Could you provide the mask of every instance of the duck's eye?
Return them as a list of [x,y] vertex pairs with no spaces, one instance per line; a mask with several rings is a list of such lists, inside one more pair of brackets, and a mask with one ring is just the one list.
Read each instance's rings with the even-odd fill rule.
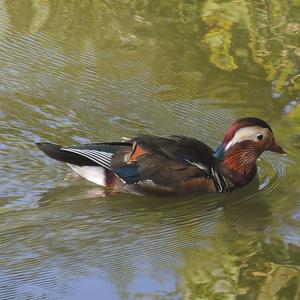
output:
[[263,139],[263,135],[261,134],[259,134],[255,137],[259,140],[262,140]]

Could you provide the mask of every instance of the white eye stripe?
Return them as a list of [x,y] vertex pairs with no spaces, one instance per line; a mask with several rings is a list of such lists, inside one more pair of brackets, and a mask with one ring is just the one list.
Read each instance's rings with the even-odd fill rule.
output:
[[[262,140],[264,138],[268,135],[269,129],[258,126],[247,126],[249,127],[244,127],[237,130],[234,135],[232,139],[228,142],[225,148],[225,152],[226,151],[234,145],[245,140],[249,140],[257,142],[258,140]],[[258,138],[258,136],[262,136],[262,138]]]
[[225,150],[226,151],[233,145],[234,141],[232,140],[226,145]]

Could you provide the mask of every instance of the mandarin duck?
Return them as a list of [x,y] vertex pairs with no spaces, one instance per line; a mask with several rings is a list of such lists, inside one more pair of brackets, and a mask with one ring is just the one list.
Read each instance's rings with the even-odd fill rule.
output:
[[266,150],[284,154],[285,152],[275,141],[272,130],[266,122],[257,118],[249,117],[239,119],[229,127],[220,146],[214,151],[208,146],[197,139],[179,135],[174,135],[166,137],[143,135],[117,142],[108,142],[92,143],[76,146],[65,147],[45,142],[37,143],[38,148],[51,158],[67,163],[76,173],[89,180],[104,187],[106,191],[115,192],[125,191],[135,193],[162,196],[173,196],[200,193],[227,192],[249,183],[257,173],[256,159]]

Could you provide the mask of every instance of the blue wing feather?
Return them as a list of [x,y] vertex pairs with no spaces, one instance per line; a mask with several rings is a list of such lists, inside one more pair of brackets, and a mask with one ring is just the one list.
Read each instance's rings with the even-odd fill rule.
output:
[[143,180],[143,179],[139,173],[138,170],[138,166],[136,165],[126,165],[128,166],[124,166],[114,169],[114,172],[128,184],[133,184]]

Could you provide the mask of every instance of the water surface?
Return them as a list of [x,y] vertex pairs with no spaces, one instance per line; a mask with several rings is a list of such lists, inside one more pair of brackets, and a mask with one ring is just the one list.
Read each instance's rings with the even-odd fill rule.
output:
[[[248,1],[244,0],[188,2],[184,1],[84,1],[17,0],[0,2],[0,212],[1,216],[0,239],[0,299],[183,299],[300,299],[300,251],[299,150],[300,106],[299,102],[300,80],[299,66],[300,46],[299,1]],[[265,119],[272,126],[277,140],[289,154],[285,157],[270,153],[264,154],[258,163],[259,173],[256,179],[247,186],[228,194],[176,199],[161,199],[123,194],[103,198],[98,187],[70,174],[68,167],[44,156],[33,144],[40,140],[69,145],[91,141],[111,141],[140,134],[182,134],[198,138],[214,148],[222,141],[224,132],[231,122],[242,116],[254,116]]]

